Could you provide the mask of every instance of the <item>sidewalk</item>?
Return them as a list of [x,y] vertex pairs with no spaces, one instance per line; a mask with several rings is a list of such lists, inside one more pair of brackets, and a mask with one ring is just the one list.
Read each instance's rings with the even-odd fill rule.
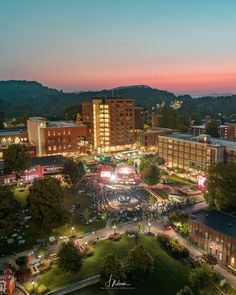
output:
[[[218,264],[214,266],[214,271],[219,274],[223,276],[229,282],[232,287],[236,290],[236,276],[235,276],[224,268]],[[180,235],[176,232],[176,236],[178,237],[178,241],[186,247],[189,251],[192,256],[196,258],[197,257],[201,256],[204,252],[197,248],[191,243],[185,239]]]

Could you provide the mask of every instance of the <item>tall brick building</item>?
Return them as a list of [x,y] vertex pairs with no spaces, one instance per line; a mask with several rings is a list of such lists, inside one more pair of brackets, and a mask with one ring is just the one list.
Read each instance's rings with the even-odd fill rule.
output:
[[88,142],[92,148],[100,153],[109,152],[113,152],[125,150],[133,147],[135,140],[135,103],[133,99],[117,98],[107,98],[103,99],[93,99],[92,101],[83,103],[82,109],[83,113],[83,122],[87,125],[88,131]]
[[218,258],[222,263],[236,270],[236,217],[219,211],[210,211],[202,210],[197,212],[196,212],[190,216],[188,224],[189,226],[189,237],[191,241],[200,248],[207,252],[212,254]]

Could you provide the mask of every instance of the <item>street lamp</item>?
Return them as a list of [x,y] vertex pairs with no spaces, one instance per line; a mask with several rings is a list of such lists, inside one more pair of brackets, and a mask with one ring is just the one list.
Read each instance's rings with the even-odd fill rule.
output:
[[33,292],[34,294],[34,287],[35,283],[36,282],[32,281]]
[[151,225],[150,221],[148,224],[149,230],[149,234],[151,231],[150,232]]
[[85,248],[87,251],[87,246],[88,242],[86,240],[85,242]]
[[114,232],[114,236],[116,233],[116,227],[117,229],[116,225],[113,226]]
[[71,233],[73,236],[74,232],[74,227],[75,226],[71,227]]

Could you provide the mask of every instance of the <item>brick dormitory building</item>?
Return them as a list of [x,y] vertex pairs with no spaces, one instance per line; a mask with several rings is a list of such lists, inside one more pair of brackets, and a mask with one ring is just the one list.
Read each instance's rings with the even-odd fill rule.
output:
[[236,162],[236,142],[223,140],[215,138],[212,138],[208,135],[203,134],[199,136],[190,135],[188,134],[177,133],[175,134],[163,135],[159,135],[158,144],[158,150],[159,156],[163,158],[165,162],[168,167],[177,168],[182,168],[188,171],[206,171],[210,164],[215,164],[221,162]]
[[4,174],[4,164],[2,160],[4,152],[10,144],[25,144],[28,152],[31,157],[31,167],[23,173],[21,179],[24,184],[31,183],[34,179],[41,178],[46,174],[50,174],[59,173],[62,169],[64,157],[63,156],[69,155],[86,149],[87,128],[86,125],[79,125],[72,122],[64,121],[48,121],[44,118],[38,117],[30,117],[27,122],[27,130],[12,130],[0,131],[0,186],[9,185],[13,185],[17,183],[15,173]]
[[215,256],[225,265],[231,267],[236,271],[236,218],[235,216],[218,211],[212,211],[203,210],[196,212],[189,217],[189,237],[191,242],[198,246],[198,247]]
[[40,117],[32,117],[27,120],[27,130],[12,130],[0,131],[0,160],[2,157],[4,152],[10,144],[16,143],[20,143],[25,144],[31,157],[40,156],[61,155],[65,155],[85,149],[86,145],[87,131],[87,125],[79,125],[72,122],[66,121],[49,121],[44,118]]

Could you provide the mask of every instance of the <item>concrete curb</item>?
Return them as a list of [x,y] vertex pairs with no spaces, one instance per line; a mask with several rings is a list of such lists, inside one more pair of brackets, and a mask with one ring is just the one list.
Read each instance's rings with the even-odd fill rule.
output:
[[72,293],[82,288],[98,283],[100,280],[100,275],[95,275],[97,276],[94,276],[84,280],[71,284],[59,289],[58,289],[45,293],[45,295],[63,295]]

